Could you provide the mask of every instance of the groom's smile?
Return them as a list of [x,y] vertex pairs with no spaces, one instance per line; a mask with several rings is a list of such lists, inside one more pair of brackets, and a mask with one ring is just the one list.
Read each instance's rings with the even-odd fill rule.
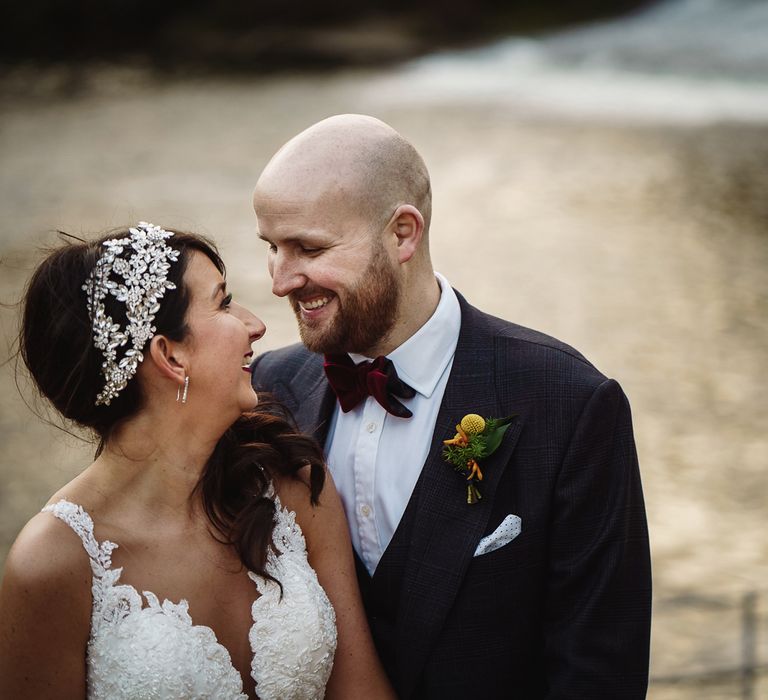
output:
[[338,298],[335,294],[328,292],[319,295],[315,293],[308,295],[302,291],[292,292],[288,295],[291,306],[297,318],[300,328],[305,325],[316,328],[324,322],[328,322],[334,314],[338,312]]
[[325,296],[317,299],[311,300],[299,301],[299,304],[303,311],[309,312],[325,307],[330,301],[329,297]]

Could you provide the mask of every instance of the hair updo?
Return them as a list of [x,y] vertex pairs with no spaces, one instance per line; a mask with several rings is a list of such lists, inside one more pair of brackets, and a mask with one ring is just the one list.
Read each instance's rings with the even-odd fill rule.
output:
[[[103,389],[105,381],[102,372],[103,352],[95,347],[91,320],[87,307],[87,296],[82,287],[104,251],[103,242],[127,235],[124,230],[110,232],[96,240],[78,243],[70,242],[50,252],[33,274],[25,294],[20,340],[20,353],[41,394],[50,400],[60,414],[82,426],[94,430],[102,441],[107,440],[114,427],[123,419],[134,415],[142,406],[140,383],[134,377],[109,405],[96,405],[97,394]],[[190,298],[183,279],[192,252],[197,251],[207,256],[223,275],[225,268],[214,246],[203,238],[186,233],[174,232],[173,236],[165,240],[168,246],[179,252],[178,260],[170,265],[167,278],[177,289],[167,290],[153,322],[157,333],[176,341],[182,341],[188,332],[185,317]],[[125,303],[108,294],[104,300],[105,311],[123,329],[127,324]]]
[[[48,399],[63,417],[93,431],[98,439],[97,456],[119,423],[139,413],[145,401],[135,375],[108,405],[96,405],[96,397],[104,386],[102,350],[95,348],[86,292],[81,288],[104,251],[104,241],[129,235],[123,228],[92,241],[68,242],[50,251],[32,274],[24,296],[18,351],[41,395]],[[274,502],[266,496],[270,476],[295,475],[304,467],[310,466],[310,499],[315,504],[325,480],[322,452],[314,440],[298,433],[276,402],[261,402],[255,410],[243,414],[221,437],[206,464],[198,486],[207,516],[224,541],[234,547],[244,565],[255,573],[269,578],[264,569],[273,526]],[[192,253],[203,253],[224,276],[225,267],[214,244],[199,235],[176,231],[164,243],[180,253],[171,265],[166,278],[177,287],[166,291],[153,322],[157,333],[181,342],[190,332],[185,318],[191,297],[183,278]],[[127,324],[125,304],[110,294],[104,299],[105,311],[123,329]]]

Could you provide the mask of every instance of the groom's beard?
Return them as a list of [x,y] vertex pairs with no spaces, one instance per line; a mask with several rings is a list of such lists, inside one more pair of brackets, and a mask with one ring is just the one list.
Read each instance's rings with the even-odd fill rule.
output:
[[359,281],[345,292],[336,295],[338,307],[335,316],[321,325],[308,324],[303,317],[297,300],[293,293],[288,297],[296,316],[302,341],[310,351],[327,354],[352,352],[366,354],[386,337],[394,325],[400,297],[400,291],[397,278],[383,247],[377,246],[366,269],[359,277]]

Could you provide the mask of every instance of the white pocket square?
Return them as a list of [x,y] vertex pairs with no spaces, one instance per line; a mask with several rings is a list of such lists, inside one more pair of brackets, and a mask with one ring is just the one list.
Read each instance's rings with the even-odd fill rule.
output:
[[513,514],[509,514],[496,529],[493,533],[481,539],[474,553],[475,557],[491,552],[507,544],[515,538],[521,533],[521,526],[522,522],[520,517]]

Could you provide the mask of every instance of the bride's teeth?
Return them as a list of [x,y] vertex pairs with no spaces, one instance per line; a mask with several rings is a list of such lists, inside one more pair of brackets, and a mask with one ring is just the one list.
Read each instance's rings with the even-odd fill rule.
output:
[[313,310],[321,307],[328,303],[328,298],[324,297],[313,301],[306,302],[302,302],[303,307],[308,310]]

